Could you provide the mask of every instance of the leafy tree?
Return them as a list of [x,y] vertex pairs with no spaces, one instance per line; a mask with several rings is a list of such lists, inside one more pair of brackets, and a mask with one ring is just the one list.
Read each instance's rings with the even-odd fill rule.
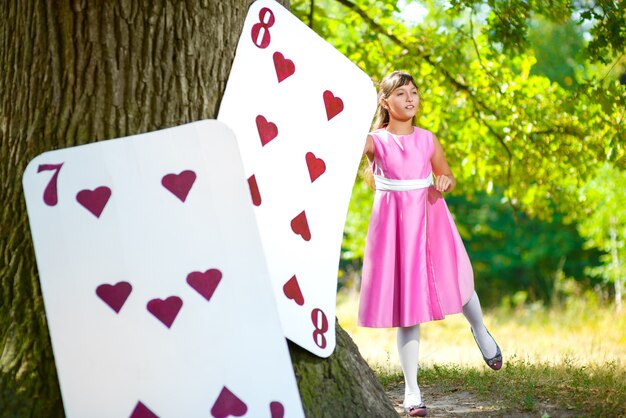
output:
[[492,44],[500,44],[506,51],[517,52],[523,51],[528,45],[529,22],[537,15],[543,16],[554,22],[565,22],[576,12],[580,24],[587,23],[592,25],[590,32],[592,39],[586,47],[591,60],[606,63],[616,56],[623,54],[626,49],[626,0],[603,0],[591,1],[587,0],[571,1],[556,0],[532,2],[521,0],[453,0],[450,2],[456,10],[488,8],[487,24],[483,30]]

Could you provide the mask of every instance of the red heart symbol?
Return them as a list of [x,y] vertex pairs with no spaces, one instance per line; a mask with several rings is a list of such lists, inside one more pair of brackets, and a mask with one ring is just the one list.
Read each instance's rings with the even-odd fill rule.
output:
[[301,306],[304,304],[304,298],[300,289],[299,284],[295,275],[291,279],[286,282],[283,287],[283,292],[287,298],[295,301],[295,303]]
[[292,60],[285,58],[282,53],[276,51],[273,55],[273,59],[278,80],[279,83],[295,73],[295,66]]
[[248,179],[248,183],[250,190],[251,194],[253,203],[256,206],[260,206],[261,202],[261,198],[257,182],[254,174]]
[[325,172],[326,168],[325,162],[321,159],[316,157],[311,151],[306,154],[306,161],[310,176],[311,182],[313,182],[320,176]]
[[112,193],[110,187],[102,186],[92,190],[86,189],[78,192],[76,196],[77,201],[94,215],[99,218]]
[[305,211],[303,211],[295,217],[291,222],[291,227],[294,233],[301,235],[304,240],[308,242],[311,238],[311,235],[306,216]]
[[326,110],[327,118],[330,122],[331,119],[342,111],[343,111],[344,107],[343,101],[339,97],[335,97],[331,91],[327,90],[323,93],[323,97]]
[[226,387],[224,386],[211,410],[211,414],[216,418],[224,418],[230,415],[237,417],[242,416],[247,412],[247,407],[245,403],[234,394]]
[[209,302],[218,285],[222,277],[221,271],[217,269],[210,269],[203,273],[199,272],[193,272],[188,275],[186,280],[188,284]]
[[271,418],[283,418],[284,416],[284,407],[281,403],[277,401],[270,402],[270,406]]
[[160,418],[149,409],[140,401],[139,400],[135,408],[132,413],[131,412],[130,418]]
[[182,307],[183,302],[178,296],[171,296],[164,300],[158,299],[150,300],[147,305],[147,310],[151,313],[165,325],[170,328],[179,312]]
[[178,174],[169,174],[165,175],[162,179],[162,185],[179,199],[183,202],[185,202],[189,192],[196,179],[196,173],[190,170],[186,170]]
[[256,123],[259,134],[261,141],[263,147],[272,140],[278,135],[278,130],[276,125],[272,122],[268,122],[266,118],[260,114],[256,118]]
[[118,314],[133,289],[129,282],[122,281],[114,285],[104,284],[101,285],[96,288],[96,294],[110,307]]

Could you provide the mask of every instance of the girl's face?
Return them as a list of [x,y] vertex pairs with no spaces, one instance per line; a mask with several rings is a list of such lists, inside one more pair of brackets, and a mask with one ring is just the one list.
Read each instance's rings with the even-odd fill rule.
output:
[[402,122],[412,120],[417,111],[419,103],[419,95],[416,86],[411,83],[401,86],[392,91],[391,93],[387,98],[381,99],[381,105],[387,109],[391,120],[402,121]]

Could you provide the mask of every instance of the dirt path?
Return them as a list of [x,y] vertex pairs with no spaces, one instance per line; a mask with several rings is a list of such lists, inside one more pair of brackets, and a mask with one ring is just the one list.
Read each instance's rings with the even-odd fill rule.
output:
[[[532,412],[526,411],[517,411],[506,408],[497,398],[493,403],[480,400],[471,393],[463,391],[455,391],[451,393],[442,393],[431,387],[420,385],[422,396],[426,401],[429,418],[446,417],[479,417],[484,418],[491,417],[524,418],[531,417],[535,418],[542,417],[545,413],[551,418],[566,418],[580,416],[573,411],[560,409],[552,405],[545,403],[537,405],[537,411]],[[403,410],[402,403],[404,390],[402,384],[390,384],[386,391],[396,410],[403,417],[407,416]]]

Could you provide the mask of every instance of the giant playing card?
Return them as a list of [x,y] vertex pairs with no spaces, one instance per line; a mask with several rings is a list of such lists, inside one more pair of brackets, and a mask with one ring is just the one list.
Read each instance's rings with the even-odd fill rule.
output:
[[49,328],[67,417],[151,417],[304,416],[286,344],[282,334],[250,198],[233,132],[218,121],[204,121],[161,131],[45,153],[32,160],[24,173],[24,188]]
[[330,356],[335,346],[334,324],[338,267],[343,227],[353,184],[367,134],[376,105],[376,94],[371,79],[329,44],[325,42],[283,7],[271,0],[258,0],[251,6],[241,35],[233,65],[218,117],[235,131],[254,204],[283,328],[286,336],[297,344],[322,357]]

